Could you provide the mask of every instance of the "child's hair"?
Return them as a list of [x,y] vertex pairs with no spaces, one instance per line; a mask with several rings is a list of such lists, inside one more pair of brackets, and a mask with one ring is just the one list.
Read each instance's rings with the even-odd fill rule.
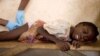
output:
[[94,24],[90,22],[81,22],[74,27],[76,27],[81,26],[86,27],[92,30],[92,33],[96,36],[99,34],[98,29],[95,24]]

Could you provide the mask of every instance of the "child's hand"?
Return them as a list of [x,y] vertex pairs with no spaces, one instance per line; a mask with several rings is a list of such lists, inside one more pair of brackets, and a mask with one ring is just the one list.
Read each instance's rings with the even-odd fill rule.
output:
[[75,48],[79,48],[81,44],[79,41],[75,41],[75,39],[72,43],[72,44]]
[[60,41],[56,43],[57,45],[62,51],[66,51],[70,50],[70,47],[68,42]]

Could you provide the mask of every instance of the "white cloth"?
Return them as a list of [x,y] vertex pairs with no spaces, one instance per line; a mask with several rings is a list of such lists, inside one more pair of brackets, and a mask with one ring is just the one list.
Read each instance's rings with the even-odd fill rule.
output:
[[59,19],[57,20],[53,20],[55,21],[48,22],[45,24],[43,25],[45,26],[43,26],[45,30],[47,30],[48,33],[54,35],[59,38],[60,37],[69,37],[70,30],[71,24],[68,22],[64,20]]

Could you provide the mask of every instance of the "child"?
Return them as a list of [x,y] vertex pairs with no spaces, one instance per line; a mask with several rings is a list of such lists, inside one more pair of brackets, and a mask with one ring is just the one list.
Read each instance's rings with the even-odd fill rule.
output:
[[92,42],[97,40],[97,38],[96,38],[98,34],[98,32],[97,28],[93,23],[87,22],[82,22],[78,24],[74,27],[70,27],[72,26],[67,22],[63,20],[58,20],[54,21],[45,23],[42,21],[37,21],[38,23],[31,27],[27,32],[23,33],[19,39],[19,41],[26,42],[28,42],[30,38],[31,42],[34,41],[34,40],[39,33],[40,35],[44,36],[37,39],[44,39],[49,40],[57,44],[59,48],[60,46],[61,50],[66,51],[64,50],[69,50],[70,49],[69,44],[69,42],[72,42],[73,46],[77,47],[80,45],[77,43],[84,42],[92,41]]
[[[60,34],[60,36],[64,34],[61,34],[61,32],[57,32],[59,33],[58,37],[57,38],[57,33],[53,33],[52,30],[54,31],[59,30],[57,27],[54,28],[49,25],[48,28],[46,28],[48,29],[44,28],[48,26],[38,28],[38,33],[44,36],[43,38],[48,40],[52,41],[58,45],[58,48],[59,46],[61,50],[65,51],[70,49],[69,44],[70,43],[67,43],[72,41],[72,45],[77,48],[80,46],[80,42],[85,43],[91,42],[89,43],[94,42],[96,42],[97,38],[98,33],[99,35],[97,28],[93,23],[89,22],[82,22],[78,24],[73,28],[71,26],[70,29],[69,28],[70,32],[69,36],[70,34],[70,39],[68,39],[69,37],[67,34],[66,37],[62,36],[63,37],[59,37]],[[67,30],[66,30],[67,32],[69,31]],[[66,26],[68,26],[67,24]]]
[[[72,27],[70,28],[70,34],[69,35],[70,35],[70,39],[67,39],[68,37],[63,37],[63,39],[67,39],[66,41],[64,40],[62,41],[62,39],[59,39],[58,37],[57,38],[55,34],[52,35],[52,34],[49,33],[48,29],[50,30],[51,28],[46,29],[42,27],[41,28],[38,28],[38,32],[45,37],[44,38],[46,38],[47,40],[53,41],[55,43],[58,45],[58,47],[60,47],[61,48],[61,50],[68,50],[69,48],[68,42],[72,42],[72,45],[77,48],[80,47],[80,43],[88,43],[89,42],[91,43],[91,42],[96,42],[97,41],[97,35],[99,34],[98,31],[97,27],[92,23],[91,22],[81,22],[74,27],[72,28]],[[70,40],[70,39],[72,39]],[[57,27],[56,27],[57,28]]]
[[1,41],[6,40],[13,40],[18,39],[18,38],[23,32],[27,31],[28,27],[28,26],[27,22],[26,24],[23,24],[24,20],[24,10],[29,1],[30,0],[21,0],[21,3],[18,9],[18,11],[16,17],[16,23],[6,20],[2,19],[1,17],[0,20],[0,25],[5,26],[11,31],[4,31],[0,32],[0,40],[3,40]]
[[[68,34],[69,35],[70,28],[70,24],[65,21],[61,20],[53,21],[53,25],[51,24],[49,24],[49,22],[46,23],[40,20],[36,21],[34,25],[31,26],[28,30],[29,31],[24,32],[20,37],[18,40],[22,42],[32,42],[30,43],[34,42],[35,39],[43,39],[41,36],[43,36],[45,40],[46,38],[49,42],[49,40],[57,44],[59,46],[57,47],[61,47],[59,48],[63,51],[69,50],[70,49],[69,44],[67,40],[69,38]],[[37,38],[38,36],[36,35],[39,35],[41,37]],[[50,32],[48,34],[47,30],[48,31]],[[67,39],[65,39],[66,37],[67,35]],[[47,31],[43,30],[46,29]],[[64,40],[65,41],[62,40],[63,38]],[[56,29],[55,27],[56,25]]]
[[[31,42],[35,40],[33,39],[38,39],[35,37],[39,34],[43,36],[45,40],[46,39],[49,40],[57,44],[59,46],[57,47],[61,47],[59,48],[63,51],[69,50],[70,49],[69,44],[67,40],[67,38],[69,38],[70,24],[68,22],[61,20],[57,20],[53,21],[51,22],[53,23],[49,22],[46,23],[42,21],[37,21],[36,24],[33,25],[27,32],[23,33],[19,39],[19,41],[24,42]],[[41,37],[37,38],[39,39],[43,38]],[[63,38],[64,40],[65,41],[62,40]]]

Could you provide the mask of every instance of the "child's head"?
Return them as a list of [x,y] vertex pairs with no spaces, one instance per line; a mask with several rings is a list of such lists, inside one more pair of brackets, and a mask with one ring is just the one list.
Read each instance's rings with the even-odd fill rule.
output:
[[97,28],[93,23],[87,22],[80,22],[80,23],[76,25],[73,31],[72,35],[72,39],[83,42],[92,41],[92,42],[97,40],[97,35],[99,34]]

